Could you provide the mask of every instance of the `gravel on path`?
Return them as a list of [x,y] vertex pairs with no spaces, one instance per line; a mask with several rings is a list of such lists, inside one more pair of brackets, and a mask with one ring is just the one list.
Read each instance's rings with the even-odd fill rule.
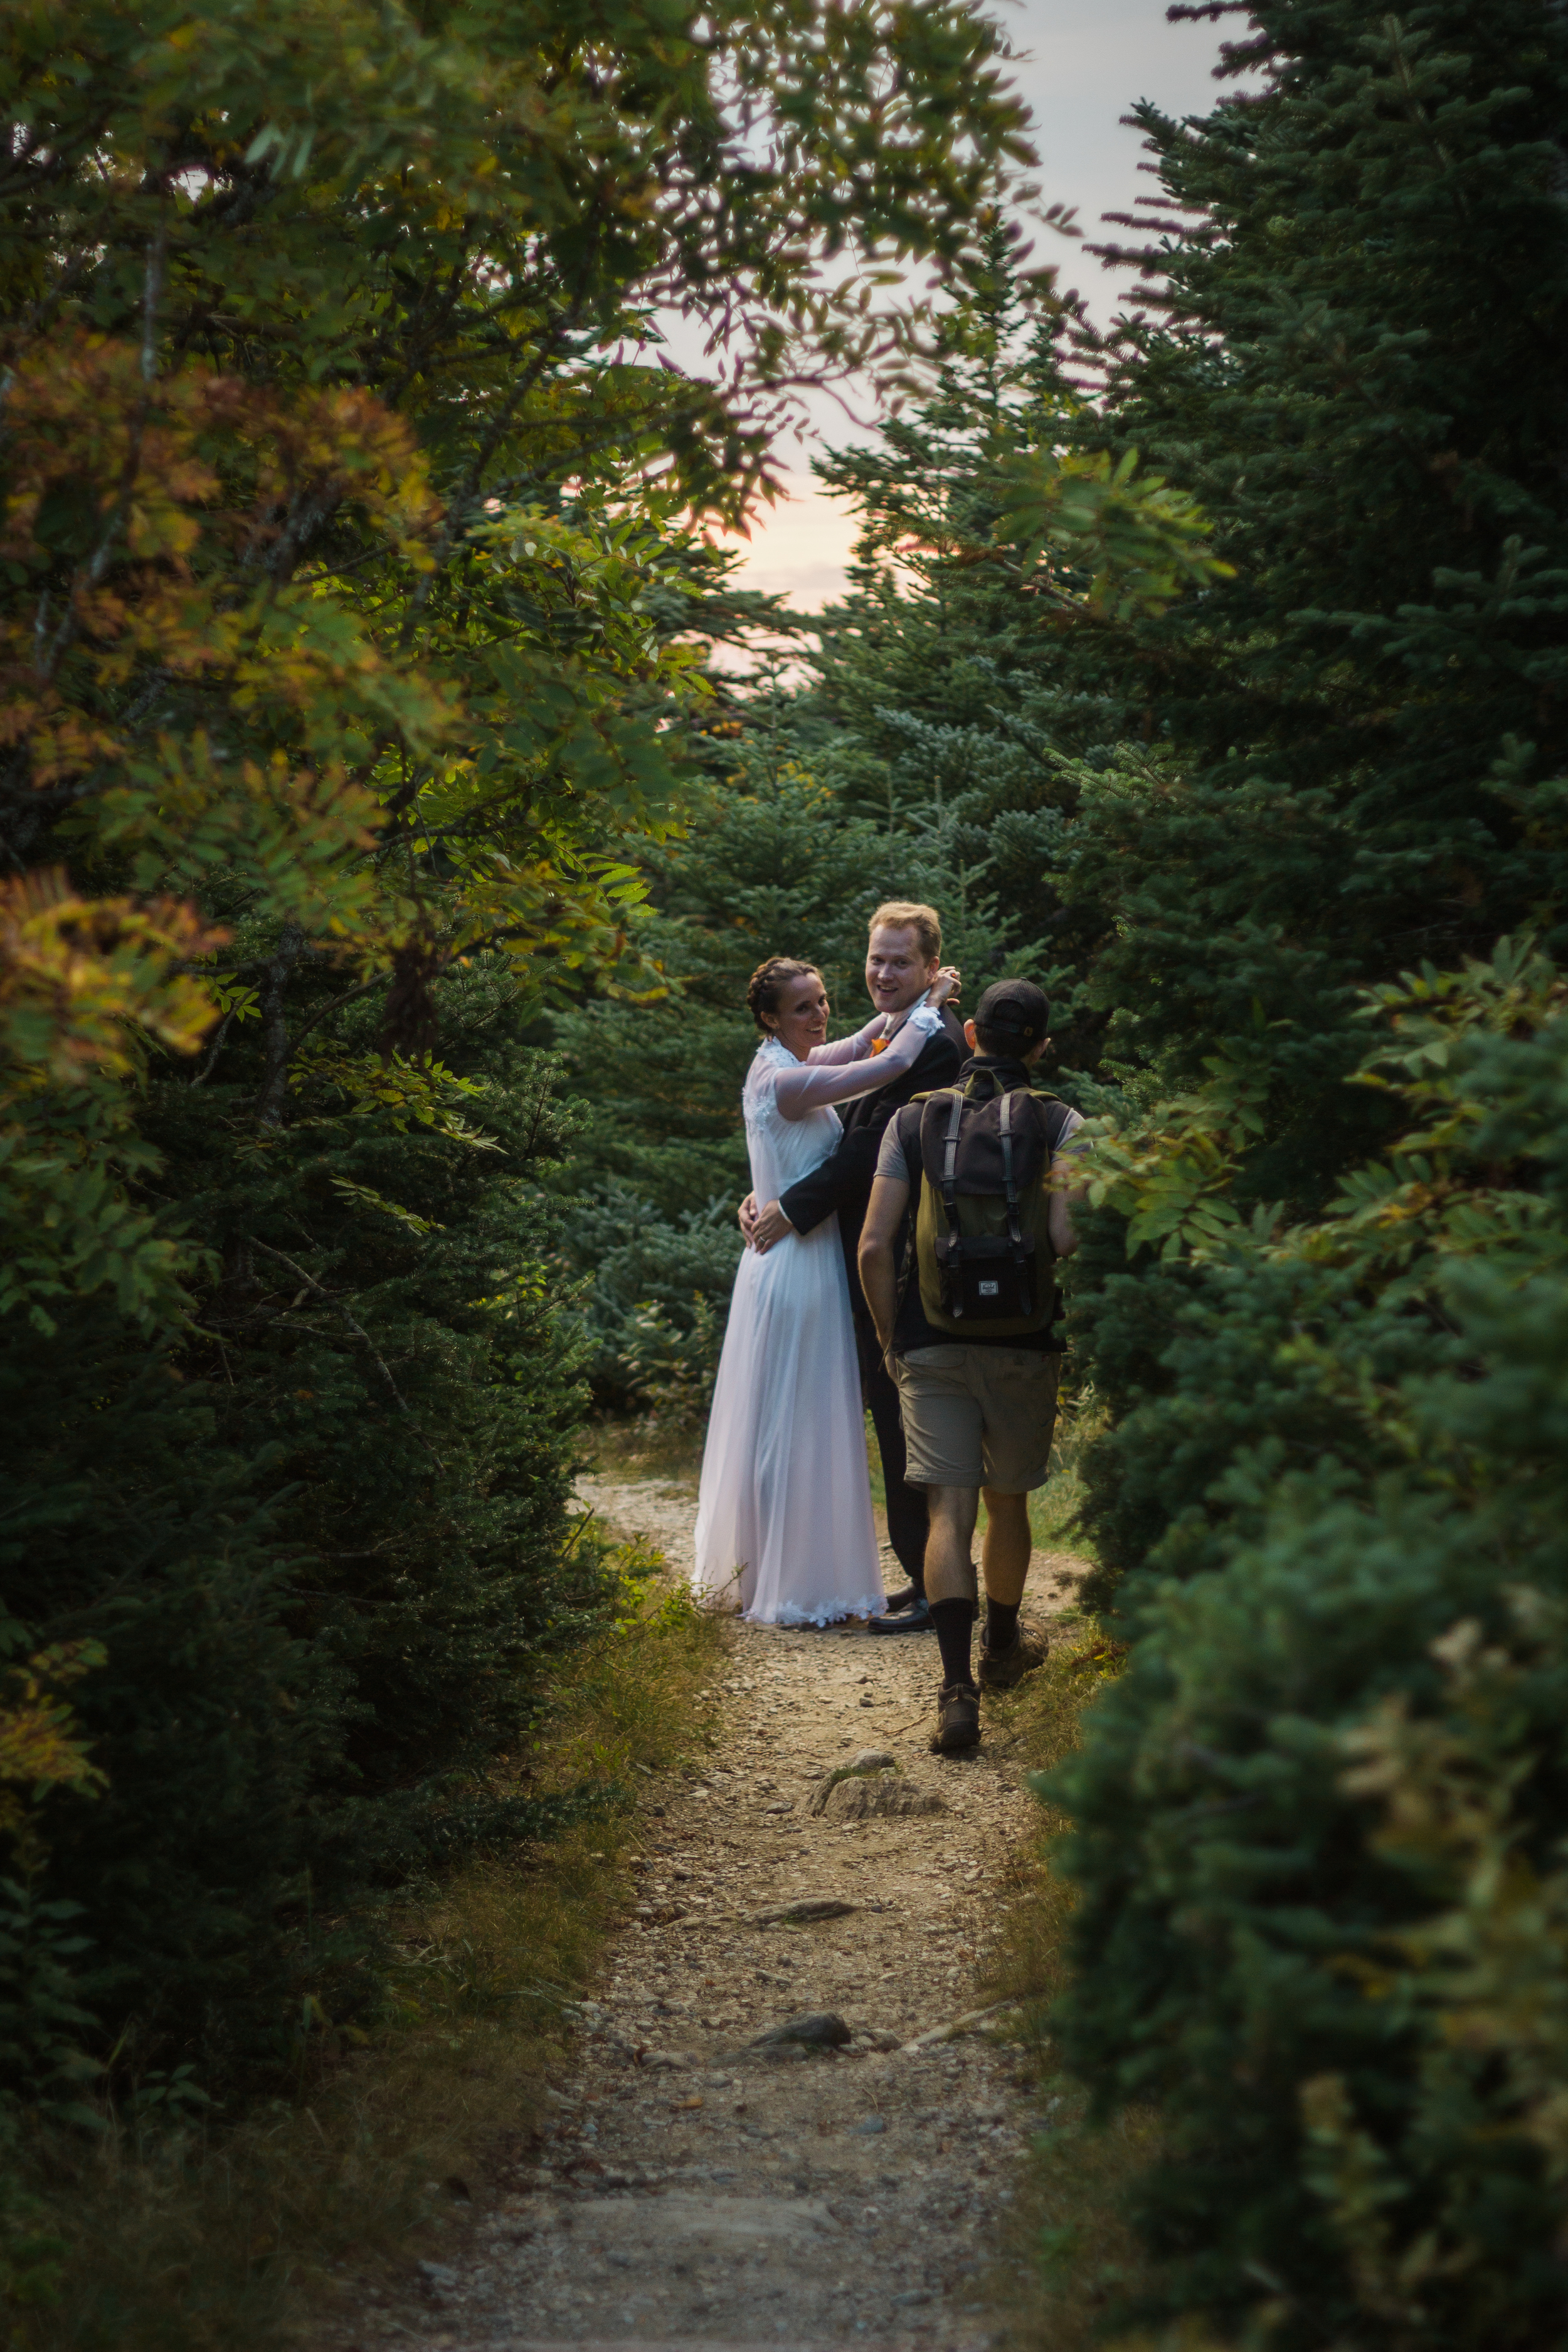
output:
[[[584,2002],[573,2067],[551,2086],[553,2118],[535,2163],[449,2263],[421,2264],[420,2308],[378,2315],[364,2347],[414,2339],[453,2352],[519,2352],[556,2346],[748,2347],[864,2347],[867,2352],[966,2352],[991,2340],[983,2276],[1000,2242],[1018,2155],[1046,2120],[1031,2109],[1020,2053],[995,2038],[974,1979],[1008,1905],[1007,1857],[1028,1826],[1031,1804],[1004,1732],[960,1760],[930,1755],[937,1660],[933,1637],[874,1638],[858,1625],[788,1632],[735,1624],[715,1673],[717,1745],[682,1780],[651,1782],[636,1875],[636,1917],[612,1945],[597,1998]],[[616,1533],[650,1538],[679,1574],[689,1569],[695,1498],[689,1483],[606,1475],[582,1479],[578,1493]],[[1029,1609],[1038,1623],[1069,1602],[1081,1561],[1049,1553],[1035,1559]]]

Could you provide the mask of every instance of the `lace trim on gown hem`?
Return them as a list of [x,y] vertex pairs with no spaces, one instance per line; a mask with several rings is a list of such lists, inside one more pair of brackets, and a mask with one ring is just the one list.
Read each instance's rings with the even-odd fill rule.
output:
[[742,1622],[764,1622],[792,1628],[808,1624],[820,1628],[851,1616],[860,1618],[879,1616],[885,1613],[885,1591],[874,1596],[861,1596],[852,1600],[833,1600],[809,1611],[788,1603],[781,1604],[774,1615],[760,1620],[753,1612],[724,1607],[718,1594],[701,1595],[708,1606],[717,1608],[721,1613],[735,1614]]
[[879,1593],[874,1603],[868,1595],[851,1601],[834,1601],[812,1610],[800,1609],[793,1604],[781,1604],[774,1614],[765,1619],[758,1619],[750,1612],[741,1612],[742,1622],[760,1622],[789,1627],[809,1624],[819,1628],[850,1616],[859,1617],[877,1616],[884,1613],[885,1594]]

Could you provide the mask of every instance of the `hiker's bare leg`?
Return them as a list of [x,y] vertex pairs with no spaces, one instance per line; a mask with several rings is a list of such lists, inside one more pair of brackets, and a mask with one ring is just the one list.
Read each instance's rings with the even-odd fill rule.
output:
[[997,1493],[986,1488],[983,1493],[988,1517],[982,1555],[984,1584],[987,1596],[1009,1607],[1016,1607],[1022,1599],[1033,1545],[1028,1516],[1028,1496],[1024,1493]]
[[975,1598],[975,1579],[972,1558],[973,1538],[978,1513],[979,1493],[974,1487],[928,1487],[930,1527],[925,1555],[926,1591],[929,1601]]

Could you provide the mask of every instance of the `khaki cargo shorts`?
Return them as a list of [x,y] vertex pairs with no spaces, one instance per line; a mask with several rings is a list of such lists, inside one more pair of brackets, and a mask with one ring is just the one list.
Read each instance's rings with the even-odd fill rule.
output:
[[1056,1411],[1060,1357],[1053,1352],[970,1344],[943,1344],[916,1349],[892,1359],[899,1389],[910,1484],[921,1486],[988,1487],[999,1493],[1027,1492],[1047,1480]]

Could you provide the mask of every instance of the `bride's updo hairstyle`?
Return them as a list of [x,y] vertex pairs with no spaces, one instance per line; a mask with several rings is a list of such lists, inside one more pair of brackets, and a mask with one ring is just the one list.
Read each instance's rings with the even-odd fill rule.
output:
[[817,966],[787,957],[773,957],[762,963],[752,975],[747,991],[747,1001],[758,1031],[765,1037],[774,1034],[764,1016],[776,1016],[784,987],[795,978],[817,973]]

